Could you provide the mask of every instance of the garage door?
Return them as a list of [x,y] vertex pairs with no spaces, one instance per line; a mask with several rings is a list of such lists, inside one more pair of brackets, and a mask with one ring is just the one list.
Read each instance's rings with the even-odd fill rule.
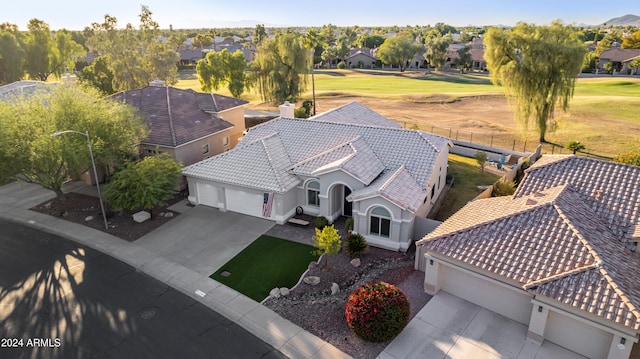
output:
[[443,265],[441,271],[441,289],[458,297],[483,307],[489,310],[524,324],[528,326],[532,308],[531,298],[523,292],[522,294],[491,282],[490,280],[474,276],[450,267]]
[[[584,323],[550,310],[545,329],[544,339],[590,358],[606,358],[614,335],[606,332]],[[571,332],[571,336],[566,334]]]
[[218,191],[217,187],[209,184],[203,183],[198,182],[197,185],[198,203],[201,204],[217,208],[219,207],[218,196]]
[[262,217],[263,194],[246,193],[247,192],[230,189],[226,189],[226,195],[227,209],[230,211],[246,214],[258,217]]

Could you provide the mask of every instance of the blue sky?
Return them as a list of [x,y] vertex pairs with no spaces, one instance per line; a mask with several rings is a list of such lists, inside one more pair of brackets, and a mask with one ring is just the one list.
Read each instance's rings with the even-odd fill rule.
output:
[[542,25],[559,18],[565,23],[597,25],[611,18],[629,14],[640,15],[640,6],[637,1],[616,1],[614,7],[602,1],[528,0],[491,0],[487,1],[473,0],[436,1],[414,0],[404,1],[384,0],[350,0],[342,1],[320,0],[312,1],[304,0],[294,1],[272,0],[144,0],[138,3],[127,0],[57,0],[32,0],[25,3],[14,0],[7,0],[0,10],[0,22],[15,23],[24,31],[30,18],[38,18],[48,23],[52,29],[66,28],[79,31],[93,22],[101,22],[106,14],[117,17],[119,26],[131,23],[137,28],[141,4],[147,5],[153,13],[153,18],[165,29],[171,24],[175,28],[205,28],[235,26],[246,26],[244,21],[248,21],[282,26],[319,26],[330,23],[340,26],[387,26],[424,25],[442,22],[455,26],[476,25],[515,25],[519,20]]

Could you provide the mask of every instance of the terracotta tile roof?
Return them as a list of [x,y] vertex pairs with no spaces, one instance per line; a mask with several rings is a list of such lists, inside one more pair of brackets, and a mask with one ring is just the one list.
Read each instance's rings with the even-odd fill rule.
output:
[[433,255],[440,255],[476,267],[478,271],[490,272],[503,278],[503,282],[515,285],[538,295],[542,295],[595,316],[638,330],[640,325],[640,288],[634,283],[640,276],[640,258],[629,250],[608,227],[606,223],[582,197],[581,193],[570,184],[566,184],[517,197],[505,197],[474,201],[445,222],[433,232],[417,243]]
[[280,193],[284,193],[298,185],[300,181],[297,177],[287,172],[292,164],[286,152],[278,135],[274,134],[210,158],[184,168],[182,173],[187,176],[242,186],[255,189]]
[[600,217],[605,220],[609,227],[619,239],[624,239],[632,231],[634,226],[640,223],[640,167],[618,163],[575,156],[549,156],[545,155],[530,168],[526,172],[525,178],[513,196],[517,198],[563,184],[570,184],[580,195],[584,202],[589,204],[592,210]]
[[214,114],[235,107],[246,105],[246,101],[226,97],[220,95],[196,92],[192,90],[183,90],[171,87],[159,86],[149,86],[139,89],[121,92],[110,96],[115,100],[122,101],[139,109],[150,128],[150,133],[143,142],[149,144],[176,147],[234,126],[218,117]]

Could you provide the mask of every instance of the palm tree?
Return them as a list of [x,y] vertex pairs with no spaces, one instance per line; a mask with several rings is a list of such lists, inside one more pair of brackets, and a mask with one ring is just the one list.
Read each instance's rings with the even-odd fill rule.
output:
[[571,141],[566,147],[566,149],[572,150],[573,154],[576,155],[577,151],[581,151],[585,149],[585,146],[578,141]]
[[304,43],[306,48],[310,49],[311,55],[310,57],[311,61],[310,69],[312,80],[312,88],[313,110],[313,115],[316,116],[316,106],[315,85],[314,70],[315,62],[314,58],[315,52],[315,48],[321,43],[320,34],[314,28],[310,28],[306,35],[304,35]]

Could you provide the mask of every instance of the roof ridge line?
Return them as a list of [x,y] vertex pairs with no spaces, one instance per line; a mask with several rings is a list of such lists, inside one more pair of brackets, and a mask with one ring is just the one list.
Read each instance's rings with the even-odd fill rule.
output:
[[636,322],[640,320],[640,312],[625,293],[620,289],[618,285],[614,280],[609,274],[607,270],[601,266],[598,268],[601,274],[613,289],[623,301],[629,308],[629,310],[633,313],[636,318]]
[[[359,134],[354,137],[337,145],[319,153],[315,155],[305,159],[297,163],[292,165],[292,168],[295,167],[305,164],[311,161],[321,157],[336,150],[337,149],[346,146],[359,139],[363,136]],[[351,146],[354,152],[356,152],[355,148]]]
[[165,87],[166,91],[167,106],[168,114],[169,125],[172,143],[172,146],[175,147],[177,146],[177,142],[173,120],[170,97],[169,87]]
[[558,205],[555,201],[551,203],[556,211],[558,212],[559,216],[563,219],[565,223],[571,230],[576,236],[581,243],[586,247],[591,255],[595,258],[597,263],[604,263],[603,259],[600,256],[587,239],[584,238],[582,234],[565,213]]
[[577,274],[593,269],[597,269],[601,266],[601,262],[597,262],[592,264],[574,269],[569,271],[560,273],[527,283],[523,287],[524,290],[528,290],[534,287],[554,281],[559,279]]
[[378,193],[382,194],[382,190],[383,192],[398,175],[404,170],[405,170],[405,166],[406,165],[402,164],[394,172],[380,187],[378,190]]

